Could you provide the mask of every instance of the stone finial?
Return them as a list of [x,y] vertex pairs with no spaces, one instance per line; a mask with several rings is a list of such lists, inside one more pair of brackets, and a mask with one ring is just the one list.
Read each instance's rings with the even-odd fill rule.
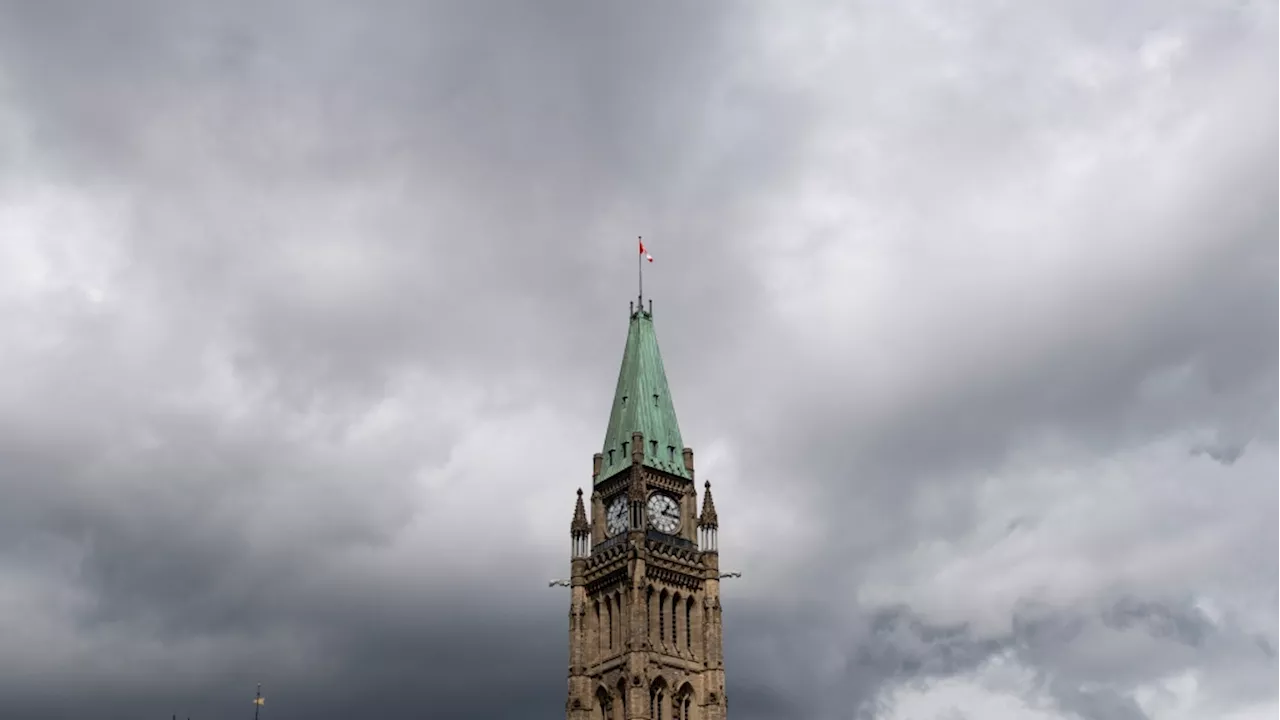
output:
[[715,508],[711,492],[711,483],[707,480],[705,487],[702,510],[699,521],[699,525],[703,527],[718,528],[718,517]]

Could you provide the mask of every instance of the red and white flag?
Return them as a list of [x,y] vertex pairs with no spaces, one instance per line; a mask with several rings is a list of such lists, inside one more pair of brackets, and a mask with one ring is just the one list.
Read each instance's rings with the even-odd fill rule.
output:
[[642,239],[640,239],[639,244],[639,254],[644,255],[648,262],[653,262],[653,257],[647,252],[643,243]]

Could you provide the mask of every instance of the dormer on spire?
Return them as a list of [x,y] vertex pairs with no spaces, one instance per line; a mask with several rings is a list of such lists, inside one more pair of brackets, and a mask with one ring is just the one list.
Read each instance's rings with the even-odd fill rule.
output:
[[683,458],[684,448],[654,328],[652,311],[633,305],[627,338],[604,444],[600,471],[596,476],[597,484],[632,466],[634,448],[633,439],[636,432],[641,436],[640,464],[673,475],[692,480],[692,473]]

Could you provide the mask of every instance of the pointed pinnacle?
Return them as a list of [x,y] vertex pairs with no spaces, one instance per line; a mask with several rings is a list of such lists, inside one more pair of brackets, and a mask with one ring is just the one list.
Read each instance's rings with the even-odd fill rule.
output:
[[577,498],[573,517],[571,525],[571,532],[577,533],[589,531],[589,525],[587,521],[584,505],[582,497],[583,493],[581,487],[577,491]]
[[708,480],[705,484],[704,497],[701,516],[698,524],[705,527],[718,528],[718,519],[711,492],[711,484]]

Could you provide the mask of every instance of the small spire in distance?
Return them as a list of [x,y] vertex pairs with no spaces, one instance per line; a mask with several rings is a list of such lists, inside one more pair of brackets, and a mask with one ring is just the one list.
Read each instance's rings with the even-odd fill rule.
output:
[[571,531],[576,533],[580,532],[585,533],[590,529],[586,516],[583,500],[583,492],[580,487],[577,491],[577,496],[575,508],[571,526]]
[[718,528],[718,519],[713,500],[711,490],[711,484],[708,480],[705,484],[704,498],[701,515],[699,521],[699,526],[714,528]]

